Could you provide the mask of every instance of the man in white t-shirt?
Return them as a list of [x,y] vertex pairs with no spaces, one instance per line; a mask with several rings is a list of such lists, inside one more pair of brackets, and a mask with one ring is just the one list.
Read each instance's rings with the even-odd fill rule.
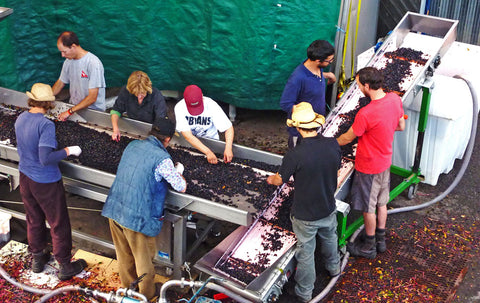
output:
[[231,162],[233,155],[232,148],[234,136],[234,129],[232,123],[219,105],[215,101],[208,97],[203,96],[202,90],[197,85],[188,85],[184,92],[184,99],[180,100],[175,106],[174,110],[176,119],[176,128],[191,145],[206,155],[208,163],[215,164],[218,162],[217,158],[214,153],[196,137],[209,138],[219,140],[218,132],[225,132],[225,147],[223,160],[227,163]]

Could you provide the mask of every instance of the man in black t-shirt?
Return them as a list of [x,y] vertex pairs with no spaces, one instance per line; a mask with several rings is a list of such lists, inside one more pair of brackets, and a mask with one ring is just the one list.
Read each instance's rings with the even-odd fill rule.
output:
[[324,258],[326,268],[332,277],[340,274],[340,257],[338,251],[336,205],[334,196],[337,186],[337,172],[340,167],[341,151],[336,139],[325,137],[317,132],[318,128],[325,123],[325,118],[321,115],[315,113],[309,103],[301,102],[293,107],[292,118],[287,120],[287,126],[296,128],[302,137],[302,141],[284,156],[281,167],[278,173],[267,178],[267,182],[277,186],[289,181],[290,177],[294,176],[294,197],[291,212],[292,227],[297,239],[297,246],[295,254],[297,261],[297,268],[295,276],[295,295],[302,301],[311,301],[316,276],[314,255],[316,243],[316,235],[318,234],[322,242],[322,254]]

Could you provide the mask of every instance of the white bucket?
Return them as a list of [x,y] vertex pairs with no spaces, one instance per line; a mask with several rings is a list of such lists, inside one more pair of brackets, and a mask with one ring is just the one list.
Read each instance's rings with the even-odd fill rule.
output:
[[0,212],[0,242],[5,242],[9,241],[10,237],[10,224],[11,214]]

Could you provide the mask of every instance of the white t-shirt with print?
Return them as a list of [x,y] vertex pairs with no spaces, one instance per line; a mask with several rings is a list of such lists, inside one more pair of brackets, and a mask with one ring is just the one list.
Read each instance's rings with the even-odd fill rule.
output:
[[224,132],[232,126],[231,122],[220,106],[212,99],[204,96],[203,98],[204,110],[201,114],[195,116],[190,114],[187,109],[185,100],[183,99],[176,104],[174,109],[176,120],[176,128],[178,132],[191,130],[192,134],[198,137],[210,138],[218,140],[219,138],[218,132]]

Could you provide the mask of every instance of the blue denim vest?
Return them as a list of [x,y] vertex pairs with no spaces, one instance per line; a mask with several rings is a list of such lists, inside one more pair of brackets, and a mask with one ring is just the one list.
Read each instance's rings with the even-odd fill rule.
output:
[[102,211],[102,215],[112,219],[124,227],[144,234],[148,236],[155,237],[161,230],[163,222],[163,214],[165,197],[168,191],[168,182],[164,179],[160,182],[156,182],[154,174],[155,168],[165,159],[171,157],[161,142],[155,136],[150,136],[144,140],[136,140],[131,142],[126,148],[122,156],[117,172],[116,177],[111,187],[106,201]]

